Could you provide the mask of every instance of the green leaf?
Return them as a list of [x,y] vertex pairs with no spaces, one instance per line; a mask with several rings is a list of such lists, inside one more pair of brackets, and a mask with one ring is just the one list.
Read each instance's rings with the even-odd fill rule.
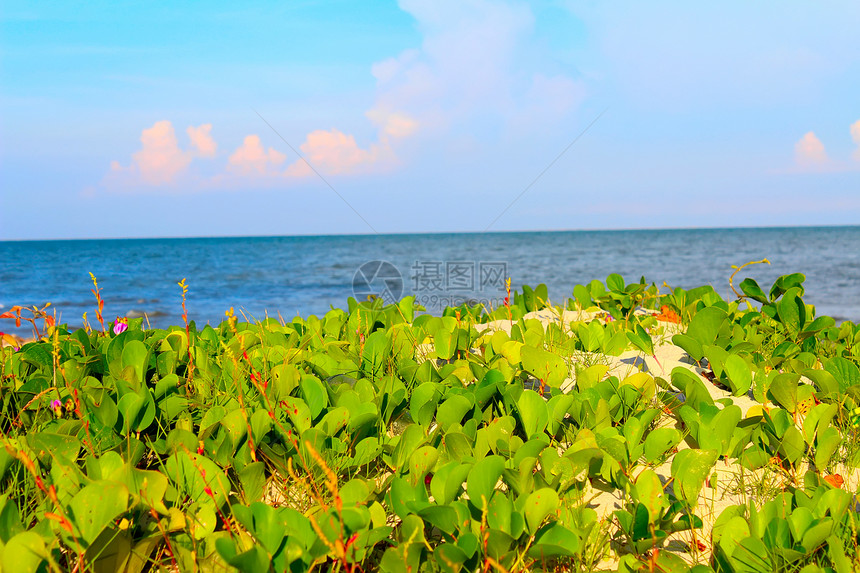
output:
[[131,391],[125,394],[118,402],[117,407],[123,418],[123,431],[125,436],[132,432],[141,432],[148,428],[155,420],[156,408],[151,392],[148,388],[142,387],[139,392]]
[[406,466],[411,455],[419,446],[423,444],[426,438],[424,432],[420,426],[413,424],[409,424],[405,429],[399,438],[391,456],[391,466],[402,471],[407,471]]
[[827,404],[823,403],[815,406],[809,411],[803,421],[802,428],[804,438],[809,445],[813,445],[815,441],[816,436],[823,432],[829,426],[831,421],[836,414],[838,408],[836,404]]
[[494,495],[489,505],[487,513],[487,523],[489,527],[510,534],[511,532],[511,520],[514,509],[513,504],[505,493],[501,492]]
[[533,492],[527,497],[523,511],[525,516],[527,529],[531,534],[535,534],[545,518],[557,509],[559,501],[558,495],[555,490],[548,488],[542,488]]
[[400,541],[396,546],[388,548],[383,555],[379,565],[381,571],[395,573],[406,573],[418,571],[421,561],[426,542],[424,535],[424,523],[418,516],[410,515],[403,519],[400,530]]
[[713,306],[702,309],[694,315],[687,330],[686,334],[701,344],[713,344],[723,324],[726,320],[728,315],[724,309]]
[[803,372],[803,375],[807,377],[811,380],[822,397],[840,392],[840,385],[835,376],[830,372],[826,370],[808,369]]
[[679,444],[682,438],[681,434],[676,428],[662,427],[654,430],[649,433],[645,439],[643,450],[646,462],[650,464],[655,462],[663,456],[671,449]]
[[754,279],[749,278],[745,278],[739,285],[742,292],[749,297],[758,302],[765,304],[769,303],[767,296]]
[[769,393],[774,401],[791,413],[795,412],[798,404],[798,383],[801,375],[793,373],[780,373],[771,382],[769,389]]
[[685,334],[677,334],[672,337],[673,344],[684,350],[691,358],[697,362],[701,362],[704,355],[704,351],[702,343],[692,337]]
[[760,540],[754,537],[746,537],[739,541],[732,555],[733,561],[743,564],[744,571],[757,572],[767,572],[775,570],[770,553],[764,543]]
[[853,385],[860,383],[860,369],[856,364],[841,356],[836,356],[827,361],[824,366],[825,370],[832,374],[839,384],[840,391],[843,392]]
[[467,491],[470,500],[473,505],[482,510],[486,508],[492,496],[498,481],[502,474],[504,467],[504,458],[497,455],[491,455],[480,460],[473,466],[468,475],[467,482]]
[[[287,397],[281,404],[284,408],[291,422],[300,435],[311,428],[312,416],[311,410],[303,399],[296,397]],[[204,428],[203,423],[200,428]]]
[[368,464],[373,460],[381,453],[382,449],[379,444],[378,438],[371,436],[360,441],[355,448],[355,454],[353,460],[353,464],[356,466],[360,466]]
[[623,292],[625,288],[625,284],[624,280],[622,276],[616,273],[611,273],[613,274],[608,275],[606,281],[606,285],[609,290],[619,292]]
[[823,468],[827,467],[842,441],[842,436],[836,427],[828,427],[827,429],[819,433],[815,450],[814,463],[817,468]]
[[446,399],[438,408],[436,414],[436,420],[440,428],[445,431],[454,424],[459,424],[468,411],[472,409],[473,405],[469,399],[462,395],[456,394]]
[[[123,469],[125,473],[125,482],[133,498],[143,504],[143,507],[152,508],[165,515],[168,511],[164,503],[164,497],[168,487],[168,479],[164,474],[153,470],[142,470],[123,463]],[[106,473],[103,475],[111,475]]]
[[332,437],[347,425],[350,419],[350,411],[345,407],[339,406],[329,410],[323,417],[317,426],[321,429],[326,436]]
[[76,525],[82,539],[87,546],[93,543],[103,530],[107,527],[119,516],[128,510],[129,493],[128,488],[123,484],[104,480],[95,482],[80,490],[71,501],[69,505],[71,521]]
[[753,445],[744,450],[739,458],[739,461],[743,467],[752,470],[756,470],[761,468],[768,464],[771,456],[767,452],[757,445]]
[[792,274],[780,276],[774,283],[771,288],[769,293],[771,301],[777,299],[778,297],[792,288],[797,287],[801,295],[803,294],[803,289],[802,284],[805,280],[805,276],[801,273],[794,273]]
[[437,503],[441,505],[447,505],[453,502],[472,468],[472,464],[452,461],[437,470],[431,481],[430,488],[432,494]]
[[793,425],[787,428],[780,444],[778,452],[785,457],[792,465],[796,465],[805,451],[805,444],[802,433]]
[[685,403],[698,410],[700,404],[704,404],[713,405],[713,399],[698,375],[683,367],[679,366],[674,368],[671,373],[671,383],[685,394]]
[[724,363],[724,368],[728,378],[734,396],[740,396],[746,394],[752,383],[752,377],[751,370],[746,361],[735,354],[731,354],[726,359]]
[[220,423],[229,437],[234,450],[238,449],[247,436],[248,428],[248,422],[242,409],[236,408],[221,419]]
[[564,360],[561,356],[551,353],[543,349],[526,345],[521,348],[521,356],[523,369],[527,371],[548,385],[555,388],[560,387],[569,374],[569,370]]
[[777,311],[780,322],[789,329],[790,333],[797,334],[802,329],[806,321],[806,313],[805,306],[800,296],[803,290],[797,287],[793,287],[786,292],[776,304]]
[[[201,455],[185,452],[178,452],[168,458],[164,466],[164,472],[181,494],[199,504],[214,504],[218,506],[223,504],[232,488],[229,481],[223,471],[210,459]],[[206,488],[211,489],[212,495],[210,496]]]
[[[254,502],[248,507],[249,511],[242,523],[247,528],[269,553],[273,555],[277,552],[287,533],[288,513],[282,510],[276,509],[262,502]],[[233,506],[235,510],[242,506]]]
[[669,504],[668,498],[665,494],[662,484],[658,475],[652,470],[644,469],[636,479],[634,499],[643,505],[648,510],[648,519],[650,524],[656,524],[662,515],[664,510]]
[[301,380],[300,385],[304,399],[309,409],[312,418],[316,418],[322,411],[328,403],[328,399],[326,391],[321,381],[314,376],[306,375]]
[[425,445],[414,451],[411,456],[408,467],[411,480],[413,484],[423,483],[424,476],[434,468],[439,455],[437,450],[434,446]]
[[29,446],[37,455],[40,461],[50,466],[54,458],[58,456],[70,461],[75,461],[80,451],[81,443],[76,437],[49,432],[35,432],[27,435],[26,441]]
[[263,547],[259,546],[253,546],[244,552],[228,559],[228,563],[242,573],[254,573],[269,570],[271,560]]
[[453,358],[457,351],[459,338],[462,333],[461,329],[455,327],[450,330],[444,327],[437,330],[434,334],[434,345],[438,359],[449,360]]
[[441,570],[447,573],[458,573],[462,571],[463,565],[468,559],[467,555],[461,548],[454,544],[450,543],[442,543],[435,548],[434,553],[434,557]]
[[145,384],[149,358],[149,350],[143,342],[136,340],[130,340],[122,347],[121,362],[123,369],[130,366],[133,370],[135,378],[135,383],[138,388]]
[[557,522],[553,522],[544,528],[535,536],[535,542],[529,552],[529,556],[535,559],[540,560],[547,558],[562,556],[567,557],[572,557],[580,552],[582,543],[579,535],[575,532]]
[[674,488],[676,496],[689,507],[695,506],[705,479],[710,472],[718,456],[717,452],[712,450],[684,449],[676,454],[671,465],[671,473],[674,479]]
[[531,439],[537,435],[543,433],[549,420],[549,415],[546,400],[536,392],[527,388],[521,395],[517,403],[518,410],[527,439]]
[[239,481],[242,488],[243,497],[246,504],[260,500],[264,496],[266,484],[265,466],[264,462],[258,461],[247,465],[238,472]]
[[637,349],[646,354],[653,355],[653,343],[651,338],[641,325],[637,324],[635,326],[635,331],[628,331],[627,336],[630,341]]
[[0,494],[0,544],[8,543],[11,538],[24,531],[24,527],[21,521],[17,506],[14,500],[9,500],[9,494]]
[[374,378],[381,377],[385,372],[386,363],[391,351],[391,342],[387,335],[385,330],[377,330],[368,336],[366,340],[362,351],[361,368],[363,372]]
[[28,344],[24,349],[22,360],[35,366],[50,370],[53,364],[51,353],[46,348],[50,349],[50,345],[46,344]]
[[441,386],[434,382],[425,382],[414,388],[410,398],[410,413],[414,421],[423,426],[429,427],[435,413],[437,405],[442,395]]
[[448,505],[432,505],[417,512],[420,517],[431,525],[452,536],[456,532],[458,524],[458,517],[456,511]]
[[2,562],[2,571],[25,573],[35,573],[49,570],[47,564],[48,552],[43,539],[40,535],[31,530],[16,534],[2,549]]
[[822,316],[817,318],[816,318],[811,322],[806,325],[803,329],[803,333],[806,334],[811,335],[826,328],[833,327],[835,324],[835,320],[829,316]]

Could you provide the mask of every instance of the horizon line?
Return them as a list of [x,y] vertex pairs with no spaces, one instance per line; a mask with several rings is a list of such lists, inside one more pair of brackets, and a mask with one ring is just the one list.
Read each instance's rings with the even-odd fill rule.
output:
[[792,225],[779,224],[771,225],[704,226],[640,227],[599,228],[502,230],[488,231],[441,231],[362,233],[314,233],[287,235],[270,234],[260,235],[181,235],[119,237],[69,237],[0,239],[0,243],[64,241],[106,241],[129,240],[173,240],[196,239],[246,239],[269,238],[300,238],[401,236],[442,235],[477,235],[558,233],[596,232],[679,231],[694,231],[772,229],[805,229],[828,228],[847,228],[860,227],[860,222],[851,224],[826,224]]

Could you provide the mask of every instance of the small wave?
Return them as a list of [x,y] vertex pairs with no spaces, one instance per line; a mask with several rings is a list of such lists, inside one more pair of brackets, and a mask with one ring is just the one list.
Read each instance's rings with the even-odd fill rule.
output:
[[126,315],[127,318],[140,318],[146,316],[150,318],[154,318],[170,316],[168,314],[157,310],[151,311],[143,311],[132,309],[127,312]]

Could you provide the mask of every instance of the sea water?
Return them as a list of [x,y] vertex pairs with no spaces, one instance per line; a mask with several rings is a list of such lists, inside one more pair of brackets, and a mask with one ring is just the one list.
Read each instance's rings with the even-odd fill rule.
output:
[[[348,297],[366,298],[368,293],[388,298],[412,295],[431,312],[439,313],[444,306],[479,300],[498,307],[504,298],[504,279],[510,277],[514,288],[545,283],[554,303],[571,296],[573,286],[619,272],[629,283],[645,277],[646,281],[686,288],[711,284],[722,296],[730,296],[729,279],[733,266],[767,258],[771,263],[746,267],[735,279],[736,287],[745,276],[754,277],[766,291],[777,276],[800,271],[807,276],[805,301],[816,305],[818,312],[842,320],[860,321],[860,227],[827,227],[597,231],[329,236],[37,241],[0,241],[0,313],[14,305],[39,306],[51,302],[63,322],[80,327],[84,311],[94,324],[95,304],[89,272],[97,277],[108,322],[119,316],[146,316],[153,328],[181,324],[181,290],[177,282],[186,278],[188,316],[199,324],[218,324],[231,306],[251,318],[321,315],[333,307],[346,308]],[[26,329],[15,329],[13,321],[2,320],[0,331],[26,334]]]

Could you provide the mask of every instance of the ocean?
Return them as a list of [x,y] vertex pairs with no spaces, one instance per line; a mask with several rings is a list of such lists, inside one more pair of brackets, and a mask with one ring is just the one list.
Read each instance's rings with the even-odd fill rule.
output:
[[[805,301],[816,305],[818,315],[827,314],[838,320],[860,321],[860,227],[823,227],[537,232],[509,232],[499,233],[95,240],[0,241],[0,313],[13,305],[40,306],[51,302],[63,323],[80,327],[84,311],[95,322],[95,305],[89,273],[96,275],[105,303],[105,318],[146,315],[153,328],[182,323],[180,279],[186,279],[188,315],[199,325],[219,323],[231,306],[251,318],[321,315],[332,307],[346,308],[347,298],[373,293],[388,299],[413,294],[431,313],[467,301],[483,301],[498,307],[504,297],[504,279],[510,277],[514,288],[545,283],[552,301],[559,302],[570,296],[574,285],[619,273],[630,283],[644,276],[647,281],[687,288],[708,284],[728,297],[731,266],[768,258],[771,264],[750,266],[737,275],[735,286],[745,277],[754,277],[766,291],[777,276],[800,271],[807,276]],[[1,320],[1,331],[26,334],[10,320]]]

